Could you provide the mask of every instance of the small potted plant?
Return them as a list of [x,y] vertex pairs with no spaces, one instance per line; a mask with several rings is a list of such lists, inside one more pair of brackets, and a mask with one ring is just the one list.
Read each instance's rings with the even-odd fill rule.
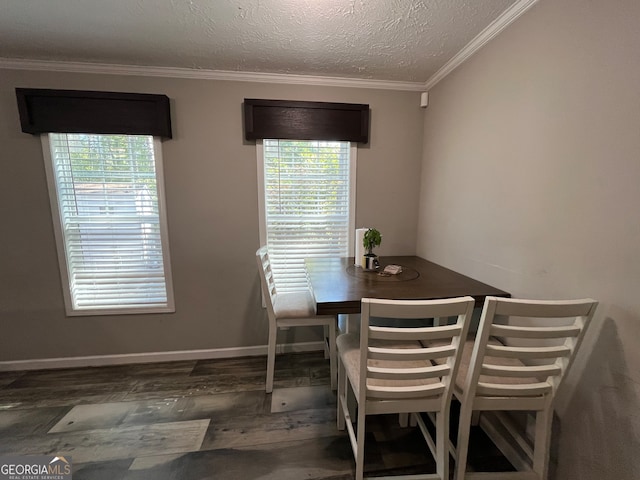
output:
[[369,228],[365,233],[363,239],[363,245],[367,252],[363,258],[363,268],[367,270],[375,270],[379,266],[378,257],[377,255],[373,253],[373,248],[381,245],[382,237],[380,233],[377,229],[373,228]]

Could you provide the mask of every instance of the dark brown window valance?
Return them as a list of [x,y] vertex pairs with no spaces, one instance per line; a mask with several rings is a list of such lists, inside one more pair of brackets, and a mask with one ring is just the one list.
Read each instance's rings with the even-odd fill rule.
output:
[[169,99],[166,95],[130,93],[16,88],[16,93],[22,130],[24,133],[37,134],[52,132],[63,133],[88,133],[149,135],[172,138]]
[[245,136],[246,140],[265,139],[333,140],[367,143],[369,139],[369,105],[363,104],[270,100],[254,99],[244,99],[244,124]]

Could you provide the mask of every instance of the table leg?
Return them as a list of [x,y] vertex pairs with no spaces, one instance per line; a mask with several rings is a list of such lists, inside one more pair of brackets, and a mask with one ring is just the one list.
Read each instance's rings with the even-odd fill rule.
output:
[[[339,315],[341,320],[339,324],[341,332],[344,324],[345,333],[358,333],[360,329],[360,314],[347,314],[343,315]],[[342,322],[342,318],[344,318],[344,322]]]

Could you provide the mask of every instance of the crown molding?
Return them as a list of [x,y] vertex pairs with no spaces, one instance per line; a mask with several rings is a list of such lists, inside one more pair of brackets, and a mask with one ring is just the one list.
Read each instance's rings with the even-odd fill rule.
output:
[[502,14],[425,82],[408,82],[323,76],[316,76],[292,74],[278,74],[255,72],[244,72],[164,67],[76,62],[65,62],[6,58],[0,57],[0,69],[9,69],[66,72],[111,75],[121,75],[229,81],[304,85],[335,87],[362,88],[422,92],[434,86],[532,7],[539,0],[520,0],[502,13]]
[[110,75],[127,75],[178,78],[251,82],[342,87],[411,91],[424,91],[424,83],[345,78],[339,77],[312,76],[292,74],[277,74],[254,72],[244,72],[209,70],[167,67],[160,67],[74,62],[65,62],[4,58],[0,57],[0,68],[9,69],[47,71],[83,73]]
[[539,0],[520,0],[506,10],[459,52],[432,76],[425,82],[424,89],[428,90],[434,86],[484,46],[488,42],[499,34],[524,13],[532,7]]

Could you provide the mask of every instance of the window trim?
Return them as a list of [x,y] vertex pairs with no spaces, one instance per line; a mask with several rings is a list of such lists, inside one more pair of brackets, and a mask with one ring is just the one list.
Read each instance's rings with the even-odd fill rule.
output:
[[[264,154],[264,146],[262,138],[255,141],[256,142],[258,193],[259,221],[259,230],[260,246],[267,245],[266,209],[265,194]],[[350,158],[349,173],[350,177],[349,192],[349,211],[348,242],[347,251],[352,252],[354,248],[356,201],[356,184],[357,162],[357,143],[350,142],[349,150],[350,154]]]
[[49,134],[40,134],[44,160],[56,247],[64,300],[66,316],[130,315],[134,314],[167,313],[175,312],[175,306],[169,246],[168,224],[167,220],[162,150],[162,143],[159,137],[153,135],[153,142],[157,192],[160,235],[162,244],[162,250],[165,284],[167,296],[167,305],[163,307],[98,308],[84,309],[74,309],[70,286],[70,278],[63,231],[62,219],[58,202],[56,183],[51,152],[51,144]]

